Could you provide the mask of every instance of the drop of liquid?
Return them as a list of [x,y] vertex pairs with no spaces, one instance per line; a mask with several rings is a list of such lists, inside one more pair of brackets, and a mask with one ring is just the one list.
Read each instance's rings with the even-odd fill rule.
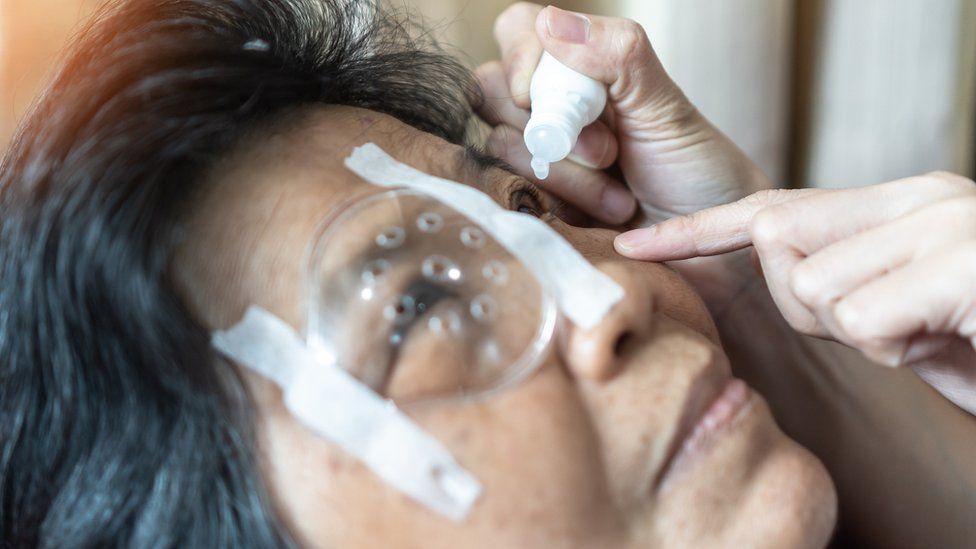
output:
[[550,166],[548,162],[537,157],[533,157],[531,162],[531,166],[537,179],[543,180],[547,178],[549,174],[549,166]]

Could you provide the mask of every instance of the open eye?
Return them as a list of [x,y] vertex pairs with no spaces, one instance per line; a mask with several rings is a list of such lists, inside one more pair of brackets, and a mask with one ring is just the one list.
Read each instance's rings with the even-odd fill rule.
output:
[[511,195],[510,200],[512,210],[535,217],[541,218],[545,209],[540,198],[536,192],[529,188],[516,189]]

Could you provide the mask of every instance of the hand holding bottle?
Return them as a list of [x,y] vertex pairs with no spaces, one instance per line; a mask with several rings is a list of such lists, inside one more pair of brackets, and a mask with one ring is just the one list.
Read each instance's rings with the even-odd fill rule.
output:
[[540,180],[547,179],[550,164],[564,159],[570,154],[583,128],[596,121],[606,107],[607,91],[604,84],[577,72],[559,62],[548,53],[544,51],[531,79],[530,89],[531,115],[523,134],[526,147],[532,156],[531,166],[536,177]]
[[[628,19],[582,15],[529,3],[516,3],[501,14],[494,25],[503,59],[480,66],[476,73],[485,92],[485,101],[478,111],[494,128],[489,142],[494,153],[508,161],[523,175],[537,181],[544,188],[603,222],[621,224],[633,218],[635,196],[648,220],[654,222],[732,201],[771,185],[765,176],[741,151],[698,112],[664,70],[641,26]],[[584,128],[569,159],[552,165],[550,176],[541,181],[535,178],[521,134],[529,118],[529,85],[543,49],[565,65],[608,86],[607,110],[600,120]],[[616,163],[625,181],[619,181],[602,170]]]

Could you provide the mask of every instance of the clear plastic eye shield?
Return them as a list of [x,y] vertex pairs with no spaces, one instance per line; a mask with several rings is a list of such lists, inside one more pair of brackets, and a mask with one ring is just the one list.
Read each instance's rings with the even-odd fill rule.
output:
[[625,295],[622,288],[588,262],[542,220],[502,209],[491,198],[468,186],[429,175],[398,162],[372,143],[358,147],[346,161],[346,167],[370,183],[393,189],[360,199],[328,218],[314,238],[306,261],[306,332],[304,337],[267,311],[252,306],[238,325],[213,334],[213,346],[227,357],[280,385],[287,408],[308,427],[352,454],[386,482],[436,512],[454,520],[463,520],[480,494],[480,485],[435,438],[423,431],[401,410],[401,406],[480,396],[507,387],[529,375],[544,358],[556,327],[557,309],[578,327],[592,327]]
[[364,384],[402,405],[461,396],[475,396],[508,384],[531,371],[546,349],[556,323],[556,306],[528,270],[494,239],[466,216],[421,192],[398,188],[362,199],[339,214],[319,235],[310,256],[308,293],[310,306],[307,321],[308,345],[317,355],[329,357]]

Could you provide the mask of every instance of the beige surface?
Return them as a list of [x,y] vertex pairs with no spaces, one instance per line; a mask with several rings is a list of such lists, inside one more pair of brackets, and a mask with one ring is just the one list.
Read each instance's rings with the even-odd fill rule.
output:
[[[497,58],[498,52],[493,36],[493,23],[497,16],[516,0],[382,0],[385,4],[397,10],[419,16],[426,26],[434,30],[434,35],[452,49],[466,64],[473,67],[483,62]],[[613,0],[557,0],[545,3],[568,9],[584,10],[590,13],[614,13],[617,2]]]
[[972,87],[976,29],[971,0],[829,0],[823,3],[824,17],[815,53],[811,123],[804,184],[821,187],[840,187],[891,180],[933,170],[968,172],[971,168],[974,96]]
[[26,110],[50,73],[69,35],[97,4],[92,0],[0,0],[0,85],[0,146],[6,143],[17,121]]
[[[745,150],[777,182],[784,182],[788,146],[789,69],[792,35],[792,0],[563,0],[553,5],[603,15],[625,14],[641,23],[653,39],[655,48],[671,74],[700,109]],[[492,22],[512,0],[457,1],[415,0],[409,5],[402,0],[388,0],[388,5],[420,12],[439,38],[455,46],[471,66],[497,56],[492,37]]]
[[777,184],[785,183],[789,122],[788,117],[790,56],[793,38],[793,0],[648,0],[620,0],[621,11],[642,24],[651,36],[655,49],[670,74],[702,112],[744,149]]

